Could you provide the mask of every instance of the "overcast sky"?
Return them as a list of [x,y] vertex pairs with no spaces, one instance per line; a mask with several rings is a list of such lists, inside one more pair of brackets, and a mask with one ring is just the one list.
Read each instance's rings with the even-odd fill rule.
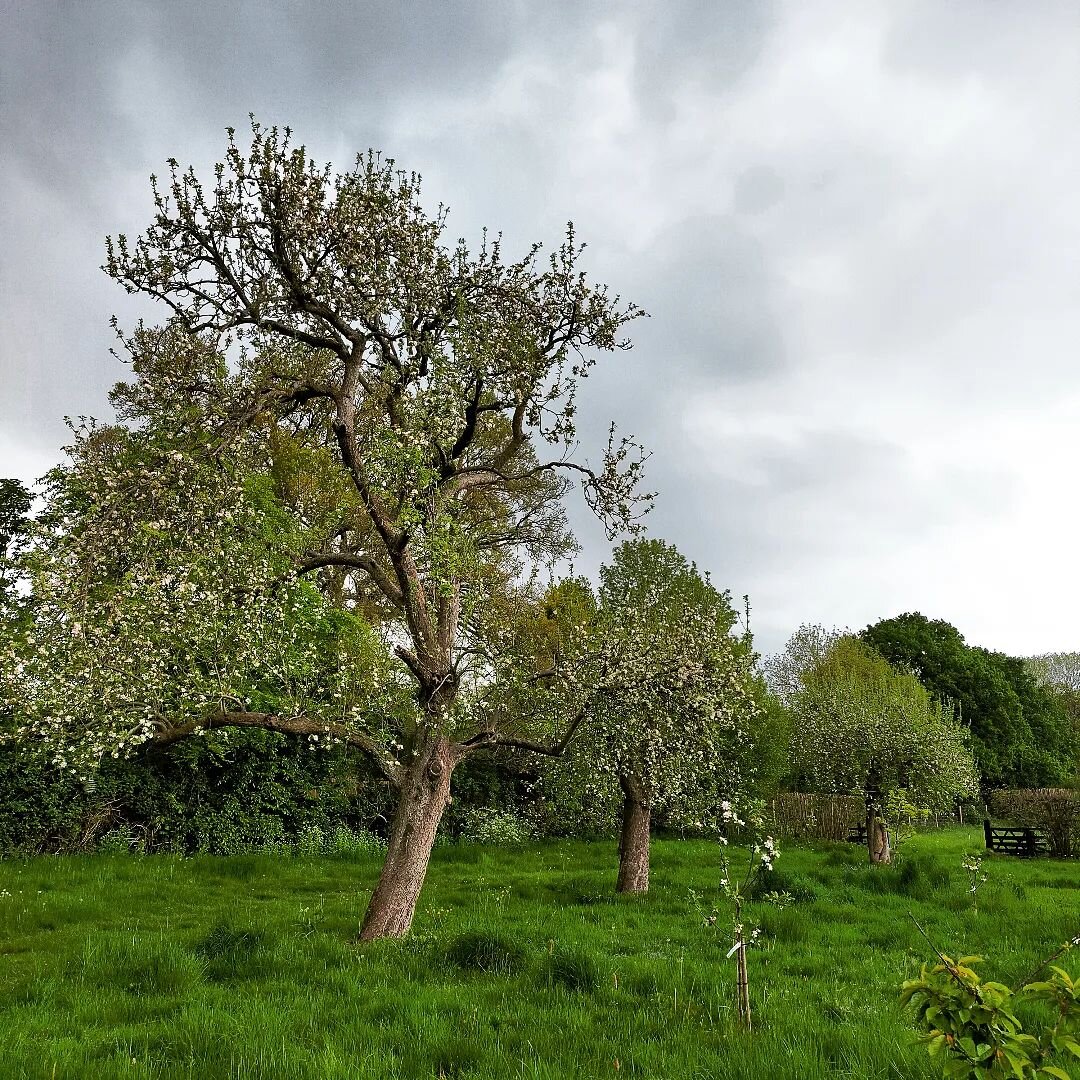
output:
[[[148,178],[170,155],[207,169],[223,152],[225,127],[244,128],[249,111],[266,124],[289,124],[316,157],[347,166],[357,151],[375,146],[423,175],[427,197],[451,205],[450,239],[501,228],[509,255],[536,239],[556,243],[568,218],[589,245],[589,270],[653,316],[633,324],[634,350],[600,364],[581,401],[586,448],[599,449],[609,417],[652,449],[647,485],[661,493],[648,524],[737,594],[750,593],[758,648],[774,651],[801,621],[856,627],[911,609],[954,623],[970,642],[1020,655],[1080,648],[1077,469],[1080,453],[1080,4],[996,0],[668,1],[663,3],[433,2],[3,0],[0,54],[0,475],[32,480],[58,459],[65,414],[109,417],[106,390],[126,372],[110,355],[109,314],[131,317],[137,309],[100,270],[105,234],[141,232],[151,212]],[[601,532],[574,510],[588,573],[607,555]]]

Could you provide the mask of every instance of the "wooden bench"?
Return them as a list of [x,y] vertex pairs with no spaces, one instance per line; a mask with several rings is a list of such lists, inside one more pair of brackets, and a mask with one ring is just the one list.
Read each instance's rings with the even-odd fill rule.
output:
[[1028,858],[1050,854],[1050,842],[1044,830],[1030,827],[994,827],[989,819],[984,819],[984,831],[985,845],[988,850],[1005,854]]
[[867,829],[865,823],[855,825],[851,826],[846,836],[846,842],[867,845]]

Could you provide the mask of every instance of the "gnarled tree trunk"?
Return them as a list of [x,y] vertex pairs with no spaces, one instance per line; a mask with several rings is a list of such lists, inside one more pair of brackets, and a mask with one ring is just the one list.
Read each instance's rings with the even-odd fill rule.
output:
[[359,935],[361,941],[403,936],[410,928],[417,902],[425,877],[438,826],[450,798],[450,777],[457,758],[452,745],[444,735],[432,734],[418,749],[415,757],[403,774],[398,805],[391,828],[387,854],[375,889],[371,897]]
[[620,863],[616,889],[620,893],[643,893],[648,891],[649,881],[649,855],[651,807],[644,790],[632,777],[620,777],[620,785],[624,796],[622,826],[619,849]]
[[891,846],[887,827],[885,821],[880,817],[876,800],[868,799],[867,804],[866,827],[866,837],[870,864],[886,864],[891,863]]

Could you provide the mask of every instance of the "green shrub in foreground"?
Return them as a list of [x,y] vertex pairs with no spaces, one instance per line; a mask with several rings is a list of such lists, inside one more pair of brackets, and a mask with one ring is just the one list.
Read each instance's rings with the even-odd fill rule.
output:
[[[1080,1059],[1080,985],[1061,967],[1049,967],[1049,978],[1022,983],[1015,991],[999,982],[984,982],[973,968],[983,959],[975,955],[955,961],[940,953],[941,962],[903,985],[901,1001],[914,1011],[930,1056],[936,1060],[944,1077],[972,1080],[1047,1078],[1070,1080],[1070,1074],[1058,1064],[1070,1056]],[[1050,1016],[1037,1026],[1038,1035],[1026,1029],[1016,1012],[1029,1003],[1048,1006]],[[1054,958],[1080,942],[1078,938],[1062,947]]]

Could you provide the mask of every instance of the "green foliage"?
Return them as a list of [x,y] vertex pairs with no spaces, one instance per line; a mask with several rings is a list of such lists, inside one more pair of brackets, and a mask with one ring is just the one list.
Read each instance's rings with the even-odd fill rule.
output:
[[892,667],[872,646],[848,635],[837,635],[827,642],[808,668],[799,670],[786,702],[793,716],[792,756],[793,769],[812,790],[888,792],[906,789],[906,804],[926,808],[949,808],[957,796],[974,793],[977,778],[965,731],[956,723],[949,708],[933,698],[912,673]]
[[1026,661],[967,644],[957,628],[942,620],[931,620],[918,613],[908,613],[873,624],[859,635],[892,663],[911,669],[930,693],[944,701],[952,702],[965,726],[970,729],[972,746],[983,788],[1059,786],[1075,775],[1080,748],[1080,729],[1072,724],[1061,698],[1036,680]]
[[[970,956],[954,961],[941,953],[941,962],[928,970],[924,964],[920,977],[903,983],[901,1002],[913,1011],[931,1058],[938,1063],[942,1076],[970,1080],[1055,1078],[1069,1080],[1069,1074],[1059,1063],[1070,1057],[1080,1059],[1080,987],[1062,967],[1051,967],[1049,978],[1027,982],[1015,991],[1000,982],[984,981],[974,969],[983,957]],[[1026,1029],[1018,1014],[1028,1005],[1048,1006],[1051,1019],[1041,1019],[1034,1031]]]
[[531,824],[511,809],[492,807],[475,807],[465,812],[460,819],[459,839],[465,843],[489,845],[522,845],[535,838],[535,830]]
[[291,846],[317,829],[319,854],[370,845],[371,830],[385,824],[388,794],[366,759],[341,748],[313,749],[309,743],[277,733],[253,729],[214,733],[177,744],[168,751],[129,760],[108,758],[96,774],[93,790],[31,748],[15,742],[0,743],[0,852],[80,850],[100,845],[105,835],[114,847],[145,850],[233,854],[248,850]]

